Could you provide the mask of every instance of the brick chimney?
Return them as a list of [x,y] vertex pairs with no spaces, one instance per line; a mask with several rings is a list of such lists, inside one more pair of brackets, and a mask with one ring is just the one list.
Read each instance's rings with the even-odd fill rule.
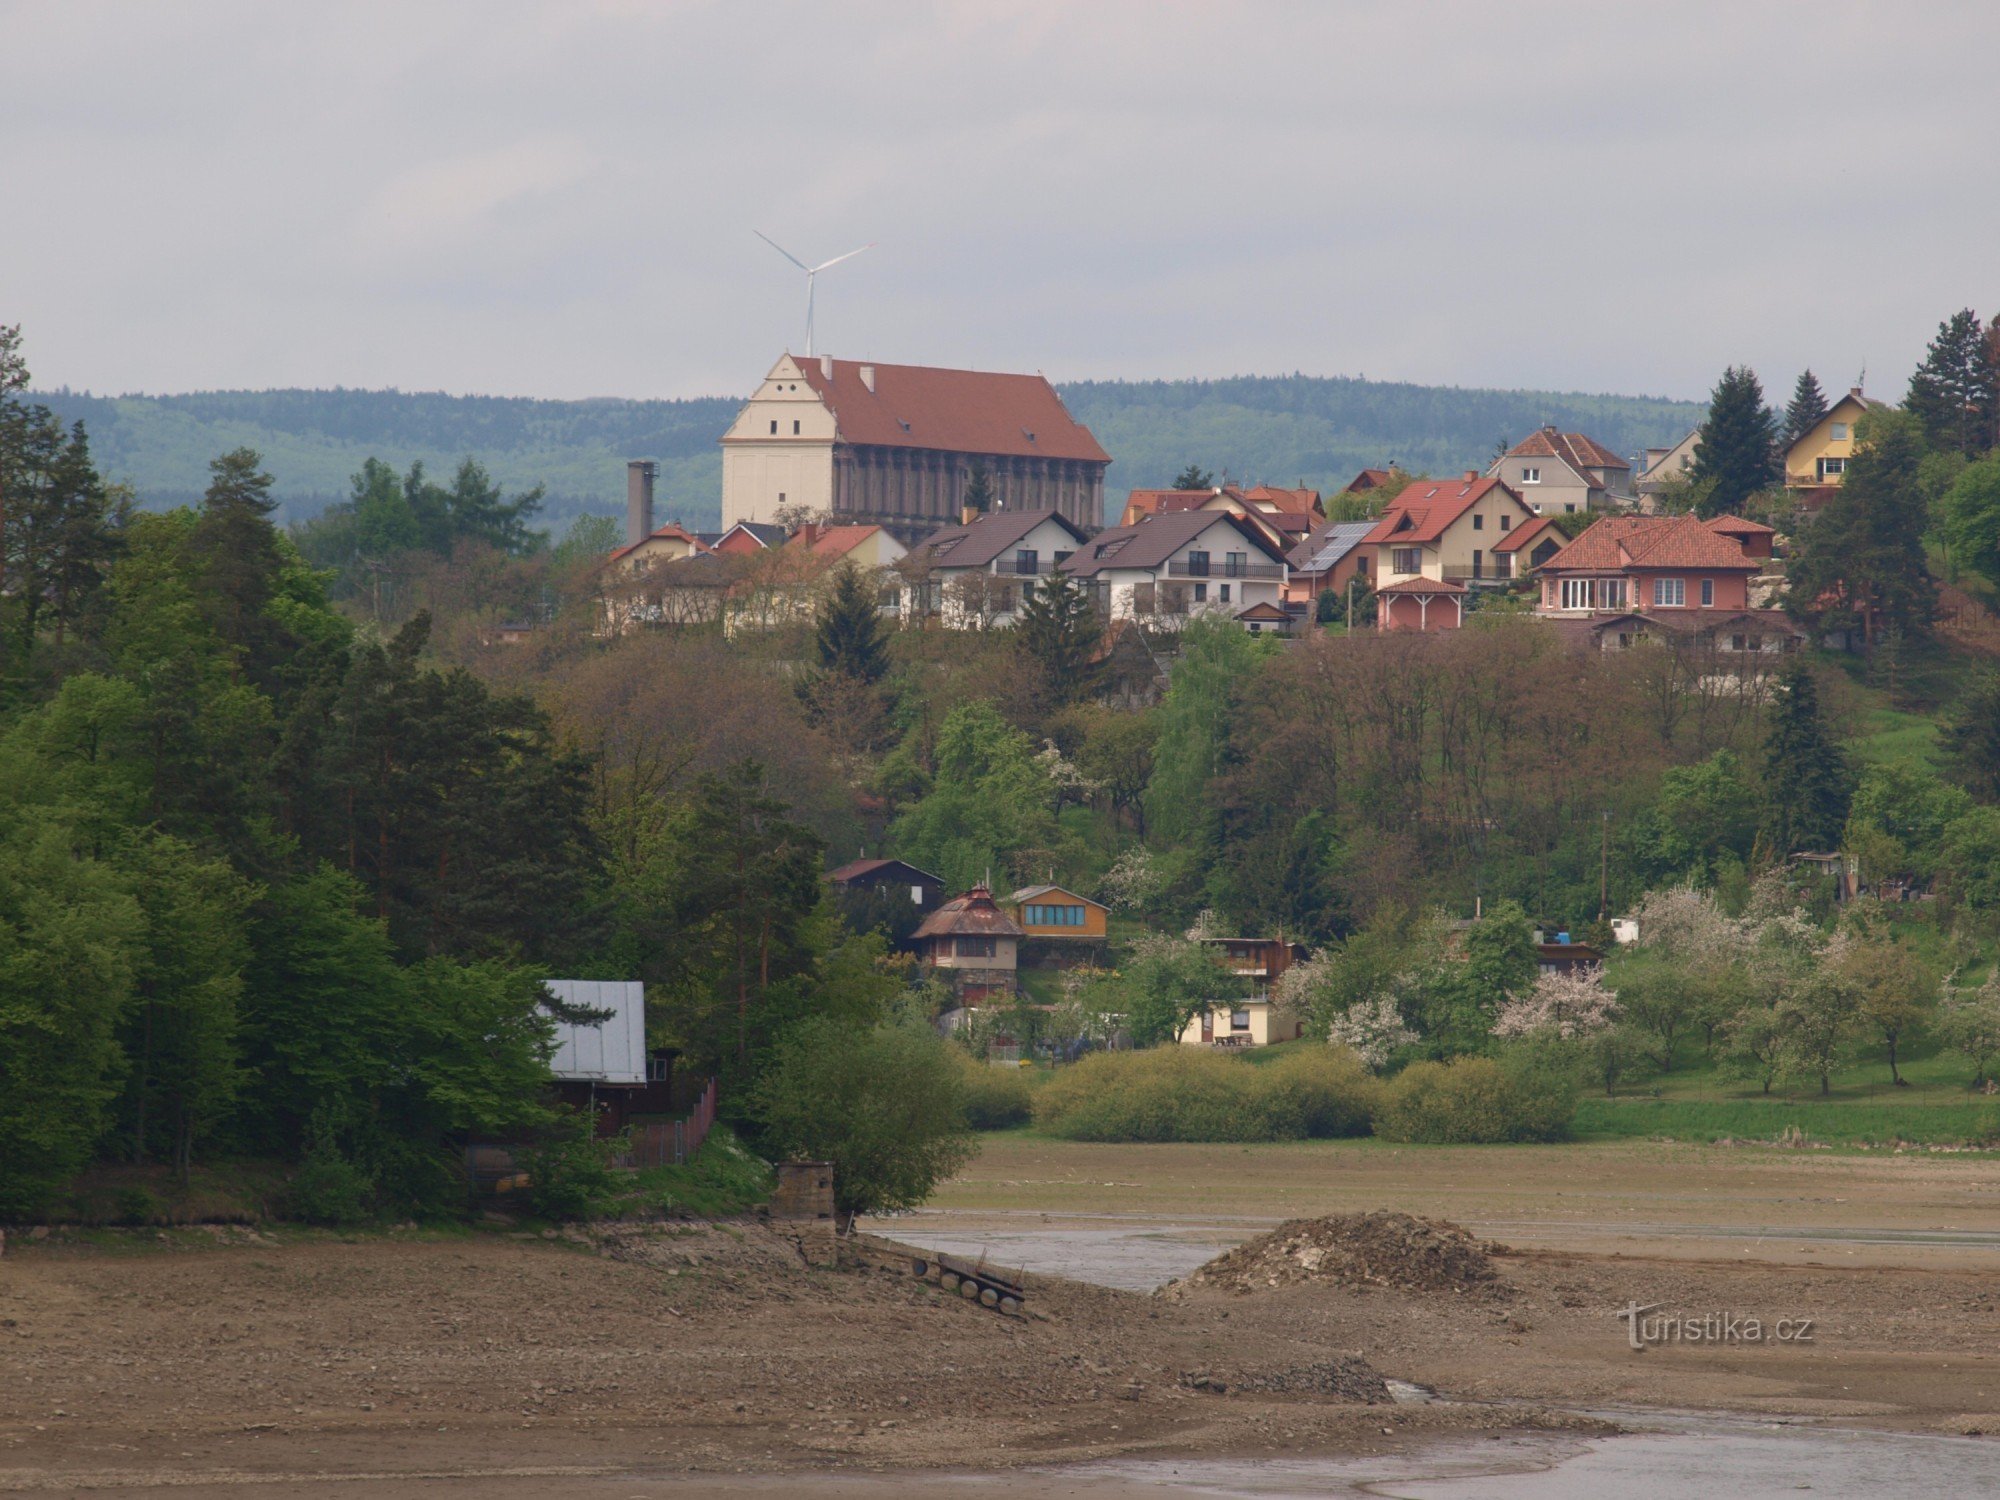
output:
[[628,462],[628,480],[626,542],[633,545],[651,535],[654,529],[653,516],[657,463],[649,460],[633,460]]
[[1464,483],[1471,484],[1477,482],[1479,475],[1477,470],[1468,470],[1464,472]]

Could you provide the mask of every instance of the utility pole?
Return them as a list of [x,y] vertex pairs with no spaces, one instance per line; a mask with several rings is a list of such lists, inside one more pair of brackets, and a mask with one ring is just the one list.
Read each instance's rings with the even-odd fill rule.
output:
[[1608,835],[1609,811],[1604,809],[1601,813],[1600,878],[1600,902],[1599,923],[1605,922],[1608,918]]

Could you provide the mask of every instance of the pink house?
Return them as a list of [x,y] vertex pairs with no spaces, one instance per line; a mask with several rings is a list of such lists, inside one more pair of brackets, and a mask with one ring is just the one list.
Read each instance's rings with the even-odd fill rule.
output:
[[1609,612],[1748,609],[1748,581],[1760,568],[1733,536],[1721,534],[1688,515],[1663,518],[1620,516],[1600,520],[1547,560],[1539,570],[1541,595],[1538,614],[1572,616]]

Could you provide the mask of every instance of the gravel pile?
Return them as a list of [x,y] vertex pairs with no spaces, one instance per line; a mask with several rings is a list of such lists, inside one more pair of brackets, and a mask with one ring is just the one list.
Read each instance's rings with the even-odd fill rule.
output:
[[1477,1240],[1456,1224],[1392,1212],[1372,1212],[1287,1221],[1276,1229],[1231,1250],[1166,1289],[1169,1294],[1201,1288],[1245,1292],[1304,1283],[1384,1287],[1423,1292],[1462,1294],[1500,1286],[1488,1254],[1500,1248]]

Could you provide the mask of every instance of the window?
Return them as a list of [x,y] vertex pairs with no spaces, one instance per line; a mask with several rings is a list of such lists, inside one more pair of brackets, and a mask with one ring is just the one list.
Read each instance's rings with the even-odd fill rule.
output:
[[954,955],[961,958],[991,958],[997,956],[997,939],[990,936],[958,936],[954,941]]
[[1833,441],[1846,441],[1850,439],[1850,429],[1849,424],[1837,422],[1830,425],[1829,439]]
[[1198,603],[1207,601],[1207,585],[1203,583],[1198,583],[1193,586],[1193,600]]
[[1021,585],[1021,596],[1024,607],[1034,596],[1036,585],[1034,581],[1024,581]]
[[1817,460],[1818,477],[1822,480],[1844,476],[1846,459],[1823,457]]
[[1496,554],[1494,561],[1496,579],[1507,580],[1513,578],[1513,559],[1511,554]]
[[1206,550],[1188,552],[1186,559],[1188,577],[1204,577],[1208,575],[1210,564],[1210,555]]
[[1075,554],[1071,551],[1057,550],[1053,555],[1053,566],[1059,569],[1064,562]]
[[801,431],[801,422],[795,418],[792,423],[792,431],[793,435],[800,435]]
[[1566,610],[1589,610],[1591,602],[1591,581],[1587,579],[1563,579],[1562,584],[1562,608]]
[[1541,503],[1532,503],[1531,507],[1535,515],[1541,515],[1543,510]]
[[910,889],[911,899],[913,904],[920,907],[923,905],[924,888],[920,885],[911,885]]
[[777,435],[778,431],[778,423],[777,419],[771,419],[770,424],[770,435]]
[[1220,602],[1227,603],[1231,601],[1231,584],[1224,583],[1219,586],[1219,596]]
[[1241,1031],[1247,1032],[1251,1029],[1250,1016],[1248,1008],[1233,1008],[1231,1012],[1230,1025],[1232,1032]]
[[1511,529],[1511,516],[1506,513],[1502,513],[1499,517],[1499,530],[1504,533]]
[[1037,574],[1039,560],[1038,549],[1017,549],[1015,560],[1015,570],[1018,575],[1033,576]]
[[1368,558],[1365,553],[1356,555],[1355,576],[1365,579],[1368,575]]
[[1563,512],[1573,514],[1576,510],[1576,506],[1572,503],[1565,503]]
[[1393,548],[1392,553],[1392,571],[1399,574],[1418,574],[1421,569],[1421,550],[1416,548]]
[[1475,549],[1472,554],[1471,575],[1474,579],[1483,579],[1483,552]]
[[1730,648],[1733,652],[1742,653],[1745,649],[1745,636],[1741,634],[1733,634],[1730,639],[1731,643]]
[[1704,577],[1701,581],[1700,592],[1700,602],[1703,607],[1712,607],[1714,603],[1714,579]]
[[1484,515],[1480,513],[1475,513],[1472,518],[1473,529],[1476,531],[1484,529]]
[[1228,576],[1235,577],[1243,576],[1247,569],[1248,558],[1247,553],[1239,552],[1230,552],[1225,554],[1225,571]]
[[1524,467],[1521,472],[1521,482],[1525,484],[1535,484],[1540,482],[1540,476],[1539,467]]
[[1653,582],[1653,605],[1663,607],[1683,607],[1685,603],[1685,580],[1674,578],[1656,578]]
[[1599,604],[1602,609],[1624,609],[1627,604],[1627,587],[1626,580],[1619,578],[1599,580]]
[[1085,907],[1073,904],[1030,904],[1025,907],[1024,913],[1026,925],[1033,926],[1080,927],[1085,926]]

